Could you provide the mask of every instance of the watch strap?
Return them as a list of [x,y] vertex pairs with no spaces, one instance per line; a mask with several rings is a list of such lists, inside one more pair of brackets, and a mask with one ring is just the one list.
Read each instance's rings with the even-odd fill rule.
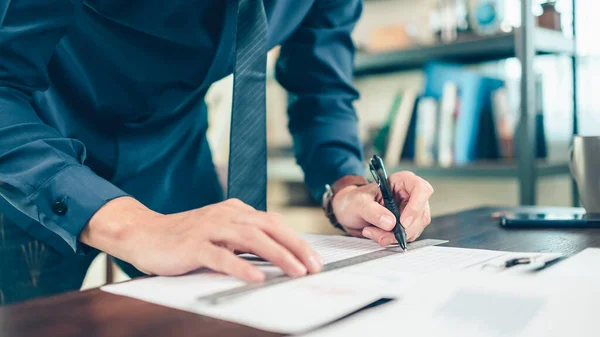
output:
[[333,211],[332,201],[337,192],[348,186],[360,186],[367,185],[368,181],[362,176],[348,175],[337,180],[332,186],[326,184],[326,191],[324,196],[323,201],[322,207],[327,217],[332,225],[340,230],[345,231],[345,230],[337,220]]

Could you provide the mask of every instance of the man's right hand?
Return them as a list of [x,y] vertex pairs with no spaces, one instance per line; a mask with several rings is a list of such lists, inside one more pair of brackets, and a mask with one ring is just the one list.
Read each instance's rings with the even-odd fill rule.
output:
[[184,274],[204,267],[233,276],[248,282],[259,282],[264,280],[265,274],[248,262],[235,255],[240,252],[253,253],[273,263],[291,276],[299,276],[320,271],[322,264],[321,258],[307,243],[292,230],[283,225],[279,215],[258,211],[236,199],[232,199],[202,208],[180,213],[165,215],[154,212],[136,200],[130,197],[121,197],[108,202],[92,217],[80,235],[80,241],[130,263],[142,271],[151,274],[167,276]]

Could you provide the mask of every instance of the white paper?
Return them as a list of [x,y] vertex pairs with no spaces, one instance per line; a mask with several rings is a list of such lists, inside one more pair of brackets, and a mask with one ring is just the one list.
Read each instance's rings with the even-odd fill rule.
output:
[[401,276],[402,274],[407,272],[411,273],[428,274],[461,269],[475,266],[503,255],[506,252],[486,250],[456,248],[448,247],[430,246],[405,253],[393,255],[358,265],[352,268],[361,270],[379,275],[384,274],[389,277],[392,274]]
[[[262,329],[283,333],[296,333],[322,325],[341,317],[378,299],[378,293],[363,287],[368,282],[359,277],[339,279],[335,274],[326,273],[296,280],[285,284],[267,288],[239,298],[234,301],[216,306],[199,302],[198,297],[244,285],[245,283],[232,277],[211,272],[197,273],[176,277],[155,277],[102,287],[102,290],[123,296],[127,296],[166,306],[228,320]],[[340,236],[306,234],[302,237],[320,254],[325,263],[330,263],[384,249],[371,240]],[[270,277],[284,273],[279,268],[260,262],[254,263]]]
[[256,291],[232,301],[217,305],[199,301],[198,297],[244,284],[234,278],[214,273],[199,273],[180,277],[156,277],[127,282],[103,287],[102,290],[115,294],[131,297],[161,305],[234,322],[265,330],[287,334],[304,332],[324,325],[363,307],[379,299],[378,292],[374,292],[365,287],[367,281],[359,277],[341,279],[332,273],[325,273],[295,280]]
[[[144,279],[103,287],[105,291],[191,312],[231,321],[261,329],[282,333],[301,333],[329,323],[369,304],[383,297],[404,296],[415,288],[419,288],[422,280],[436,279],[447,272],[466,271],[506,254],[505,252],[441,247],[426,247],[341,269],[307,277],[259,290],[231,301],[216,305],[198,301],[198,297],[240,286],[244,283],[232,277],[210,272],[199,273],[178,277],[158,277]],[[367,240],[336,236],[306,235],[305,237],[328,263],[383,249],[376,244]],[[261,269],[272,272],[275,267],[260,265]]]
[[324,273],[317,275],[299,279],[286,283],[265,288],[225,303],[216,305],[204,302],[198,302],[194,309],[197,313],[254,327],[260,329],[286,334],[303,332],[318,328],[347,315],[372,303],[381,298],[378,291],[366,287],[370,279],[359,277],[350,278],[340,277],[334,273]]
[[[598,306],[600,296],[600,249],[587,249],[581,253],[560,262],[546,270],[533,274],[479,272],[482,268],[469,268],[459,273],[442,273],[432,277],[424,277],[419,281],[419,285],[404,293],[400,300],[373,309],[303,336],[308,337],[338,337],[371,335],[375,336],[395,333],[401,327],[403,334],[413,337],[435,337],[439,336],[460,337],[553,337],[576,336],[587,337],[598,336],[600,325],[598,321]],[[533,256],[538,254],[507,253],[490,262],[496,262],[519,256]],[[549,258],[558,254],[543,254]]]
[[389,296],[400,294],[408,288],[415,286],[423,277],[433,277],[443,273],[470,270],[487,271],[487,268],[481,268],[485,264],[501,258],[508,253],[499,251],[430,246],[401,254],[397,254],[342,269],[345,274],[367,276],[372,277],[381,291]]
[[525,278],[510,274],[498,274],[476,273],[471,271],[463,273],[440,274],[437,279],[430,278],[422,281],[419,287],[407,292],[401,299],[359,314],[302,336],[311,337],[384,336],[402,331],[402,335],[414,337],[436,337],[440,336],[457,337],[557,337],[571,336],[586,337],[598,336],[598,322],[597,304],[600,300],[600,285],[582,288],[577,282],[560,283],[547,278]]
[[213,272],[197,272],[188,275],[173,277],[154,277],[114,284],[102,287],[101,290],[115,294],[134,298],[157,304],[188,311],[192,311],[191,308],[196,305],[196,298],[202,296],[245,285],[245,283],[232,277]]
[[592,285],[600,285],[600,249],[596,248],[589,248],[565,260],[560,262],[555,266],[547,270],[540,274],[540,277],[557,280],[563,282],[577,282],[583,286],[587,286],[590,282]]
[[[523,275],[529,277],[534,276],[538,276],[542,274],[541,269],[544,269],[546,263],[551,262],[560,257],[564,256],[563,254],[555,253],[520,253],[506,252],[498,257],[479,265],[472,266],[472,269],[490,273],[498,273],[519,275]],[[505,267],[505,262],[517,258],[527,258],[525,257],[531,258],[532,262],[529,264],[518,265],[508,268]]]
[[372,240],[351,237],[331,235],[303,234],[302,236],[323,259],[325,264],[334,262],[362,255],[383,249],[385,249]]

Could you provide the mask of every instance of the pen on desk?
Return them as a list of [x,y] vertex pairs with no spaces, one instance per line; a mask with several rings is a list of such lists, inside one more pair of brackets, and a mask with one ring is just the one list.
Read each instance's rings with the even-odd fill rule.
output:
[[534,269],[534,271],[539,271],[549,267],[558,262],[559,262],[565,258],[564,256],[557,256],[546,260],[535,257],[527,257],[510,259],[504,263],[504,268],[510,268],[518,265],[522,265],[533,264],[537,262],[537,264]]
[[393,230],[396,239],[403,250],[406,250],[407,246],[405,230],[400,221],[400,211],[395,201],[394,194],[390,185],[382,159],[378,156],[374,154],[369,164],[370,170],[377,184],[381,191],[384,202],[384,206],[393,213],[396,219],[396,224]]

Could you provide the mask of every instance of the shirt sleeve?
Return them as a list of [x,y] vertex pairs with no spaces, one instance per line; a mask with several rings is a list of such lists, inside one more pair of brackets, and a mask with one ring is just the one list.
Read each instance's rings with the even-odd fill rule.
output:
[[46,90],[49,85],[47,67],[57,45],[74,19],[76,10],[81,8],[81,0],[14,0],[0,2],[0,195],[18,210],[58,235],[75,251],[81,252],[83,247],[78,242],[78,236],[93,214],[108,201],[127,194],[97,175],[84,165],[86,151],[82,142],[62,135],[55,129],[43,123],[31,105],[33,92]]
[[351,38],[351,33],[362,12],[362,0],[316,0],[302,24],[282,46],[276,69],[276,78],[288,92],[289,96],[288,108],[289,126],[294,142],[294,150],[297,161],[305,173],[305,179],[314,199],[320,200],[324,192],[325,184],[331,184],[345,175],[364,175],[364,166],[362,160],[362,147],[358,132],[358,120],[352,104],[359,96],[352,83],[355,47]]

